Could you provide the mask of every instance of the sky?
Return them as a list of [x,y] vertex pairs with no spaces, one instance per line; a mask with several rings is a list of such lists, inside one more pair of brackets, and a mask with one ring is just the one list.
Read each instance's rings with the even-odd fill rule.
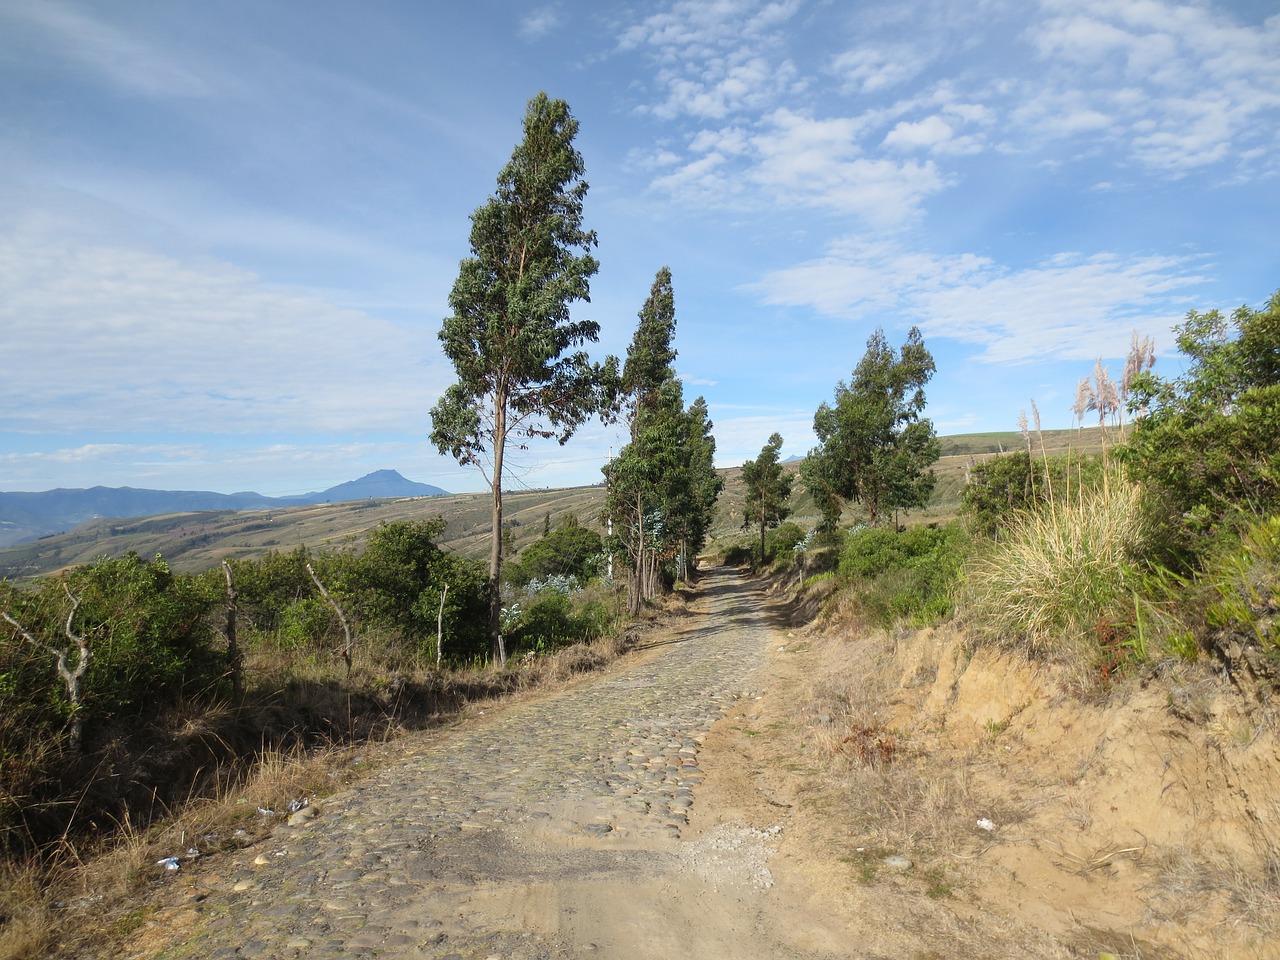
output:
[[[1172,330],[1188,311],[1260,306],[1280,287],[1280,10],[1272,0],[699,0],[508,2],[274,0],[0,0],[0,491],[107,486],[303,494],[386,468],[454,492],[485,489],[484,478],[431,446],[429,410],[455,377],[437,339],[475,209],[485,203],[520,136],[526,102],[541,90],[570,104],[586,169],[585,226],[597,232],[599,271],[573,316],[601,324],[592,356],[624,355],[656,271],[668,265],[675,290],[677,367],[687,399],[706,397],[723,467],[753,459],[776,430],[789,457],[813,447],[812,415],[851,374],[877,327],[897,347],[917,325],[936,362],[926,410],[941,435],[1013,429],[1034,404],[1044,428],[1070,427],[1076,384],[1100,359],[1118,376],[1133,333],[1155,338],[1158,374],[1180,371]],[[595,483],[622,430],[591,421],[569,443],[516,451],[507,489]]]

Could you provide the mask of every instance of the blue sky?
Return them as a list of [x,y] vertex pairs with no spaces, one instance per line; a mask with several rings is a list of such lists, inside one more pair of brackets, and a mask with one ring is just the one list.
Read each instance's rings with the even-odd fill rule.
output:
[[[938,364],[927,411],[942,434],[1011,429],[1034,401],[1046,427],[1070,426],[1075,385],[1100,357],[1118,374],[1133,331],[1156,338],[1160,373],[1179,369],[1170,328],[1189,310],[1259,305],[1280,286],[1280,17],[1272,0],[896,0],[892,3],[730,0],[625,3],[259,2],[3,0],[0,20],[0,490],[106,485],[301,494],[387,467],[453,491],[482,489],[483,480],[430,448],[428,410],[453,377],[436,340],[474,209],[486,201],[518,137],[526,100],[540,89],[571,104],[587,169],[586,225],[598,231],[601,269],[577,315],[603,325],[597,354],[623,354],[657,268],[671,267],[676,295],[678,366],[688,397],[707,397],[723,466],[753,458],[775,430],[792,456],[812,446],[812,414],[856,364],[877,325],[897,344],[918,324]],[[565,447],[536,447],[519,457],[508,487],[594,483],[618,431],[591,423]]]

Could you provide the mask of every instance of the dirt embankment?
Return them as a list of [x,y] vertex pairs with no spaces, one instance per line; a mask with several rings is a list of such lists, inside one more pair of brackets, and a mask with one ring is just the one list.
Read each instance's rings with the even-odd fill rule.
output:
[[[870,636],[841,624],[838,616],[792,629],[771,653],[769,696],[740,709],[718,732],[729,749],[708,756],[742,755],[736,801],[756,807],[762,820],[788,810],[788,837],[781,860],[804,874],[815,895],[867,933],[866,945],[884,951],[932,943],[932,956],[1086,956],[1208,958],[1280,958],[1280,743],[1274,710],[1234,688],[1205,665],[1179,665],[1083,699],[1066,671],[972,645],[957,627]],[[731,783],[735,772],[711,770],[708,784]]]

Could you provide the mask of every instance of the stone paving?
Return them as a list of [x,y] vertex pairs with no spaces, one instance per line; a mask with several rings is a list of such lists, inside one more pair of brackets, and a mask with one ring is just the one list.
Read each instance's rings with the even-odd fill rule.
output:
[[520,869],[530,889],[557,882],[590,883],[592,876],[616,880],[679,859],[680,837],[698,800],[700,744],[713,723],[739,698],[749,695],[771,633],[750,586],[726,571],[713,574],[697,612],[654,651],[556,694],[496,709],[477,723],[426,743],[422,753],[362,781],[358,787],[319,801],[317,814],[234,856],[213,887],[194,901],[195,924],[156,958],[247,958],[428,957],[455,960],[495,957],[569,957],[577,954],[542,920],[538,903],[511,906],[516,919],[503,930],[472,928],[455,892],[463,888],[473,898],[510,877],[494,877],[491,871],[510,871],[513,850],[521,850]]

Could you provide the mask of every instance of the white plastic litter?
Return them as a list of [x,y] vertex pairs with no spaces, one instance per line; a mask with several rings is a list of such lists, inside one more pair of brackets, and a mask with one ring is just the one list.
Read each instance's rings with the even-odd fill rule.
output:
[[977,819],[977,826],[982,829],[989,832],[995,830],[995,824],[990,819],[984,818]]
[[157,861],[157,865],[162,866],[165,870],[172,871],[178,870],[180,866],[180,862],[178,857],[174,856],[161,859],[162,860]]

